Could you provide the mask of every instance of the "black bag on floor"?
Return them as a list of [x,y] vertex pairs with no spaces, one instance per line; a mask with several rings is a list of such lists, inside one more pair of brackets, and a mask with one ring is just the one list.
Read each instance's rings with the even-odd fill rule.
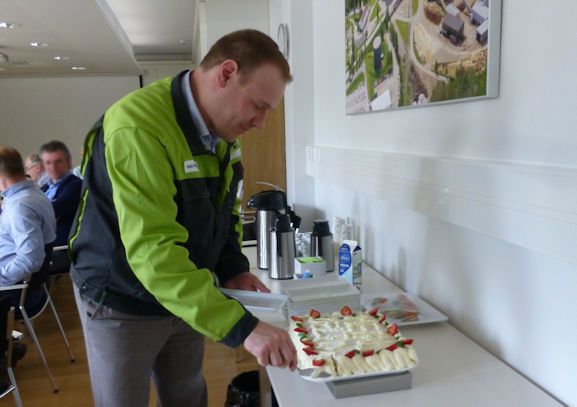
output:
[[260,407],[259,375],[259,371],[255,370],[253,371],[245,372],[233,378],[228,386],[227,395],[227,399],[225,403],[225,407]]

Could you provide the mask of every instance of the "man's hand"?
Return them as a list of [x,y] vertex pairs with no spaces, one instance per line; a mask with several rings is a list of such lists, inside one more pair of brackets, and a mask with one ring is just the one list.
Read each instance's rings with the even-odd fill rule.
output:
[[257,358],[258,363],[262,366],[272,365],[278,367],[289,367],[291,371],[296,370],[297,362],[296,350],[287,332],[281,329],[263,322],[259,321],[256,327],[244,341],[244,345],[246,349]]
[[244,290],[251,291],[258,291],[268,293],[270,293],[270,291],[256,276],[249,272],[244,272],[232,278],[223,284],[223,288]]

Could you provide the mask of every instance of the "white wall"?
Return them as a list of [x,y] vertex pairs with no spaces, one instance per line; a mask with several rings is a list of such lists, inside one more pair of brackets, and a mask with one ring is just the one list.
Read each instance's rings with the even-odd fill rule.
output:
[[306,175],[306,147],[314,137],[314,98],[313,91],[314,87],[313,54],[313,14],[310,0],[269,0],[270,36],[276,40],[278,26],[282,23],[288,25],[289,39],[289,61],[293,78],[293,82],[287,85],[285,93],[285,117],[287,177],[287,200],[302,219],[300,230],[311,231],[313,220],[319,215],[315,205],[314,192],[314,180]]
[[153,82],[169,76],[177,74],[184,70],[189,70],[194,68],[192,62],[188,61],[140,61],[139,64],[143,71],[142,78],[143,87]]
[[207,50],[222,36],[236,30],[247,28],[256,29],[268,34],[269,24],[269,19],[268,0],[213,0],[205,2],[207,37]]
[[[362,151],[394,153],[411,158],[424,156],[434,161],[447,157],[470,161],[486,170],[483,160],[489,160],[497,175],[483,192],[500,199],[502,190],[517,186],[501,182],[496,161],[512,169],[529,165],[559,177],[556,193],[563,181],[577,181],[577,122],[573,100],[577,92],[577,51],[575,47],[574,23],[577,18],[577,5],[558,0],[548,2],[512,0],[504,1],[502,14],[500,95],[498,99],[350,116],[344,114],[345,77],[344,48],[344,1],[325,0],[293,2],[283,19],[312,12],[312,37],[304,38],[295,32],[308,31],[309,27],[291,26],[292,68],[308,74],[302,87],[295,76],[293,105],[287,107],[287,120],[308,131],[306,140],[294,129],[286,136],[318,147],[321,154],[330,146],[350,149],[361,155]],[[355,221],[366,261],[408,290],[420,295],[449,315],[452,324],[566,404],[577,405],[577,375],[573,368],[577,363],[577,329],[574,324],[577,319],[577,265],[571,256],[556,256],[527,244],[513,244],[505,232],[499,232],[499,225],[508,224],[520,210],[474,213],[470,217],[480,216],[479,223],[492,222],[496,233],[490,235],[451,219],[451,207],[444,213],[431,211],[432,200],[421,200],[412,205],[394,189],[387,196],[361,192],[355,182],[348,187],[317,176],[314,189],[314,204],[329,220],[333,215],[349,216]],[[518,224],[518,232],[554,241],[561,235],[533,225]],[[550,187],[536,183],[520,190],[518,199],[520,204]],[[303,158],[297,145],[290,154],[301,157],[292,161],[288,173],[299,174]],[[309,201],[303,195],[311,189],[295,182],[296,203]],[[575,207],[562,212],[572,220],[566,225],[575,230]],[[380,173],[366,173],[366,181],[377,185],[381,182]],[[437,174],[423,173],[417,181],[429,178],[441,185],[446,179],[435,179]],[[300,110],[300,104],[313,102],[312,112]],[[301,67],[310,64],[313,55],[313,73]],[[480,186],[470,185],[471,191],[478,192]],[[311,80],[314,86],[306,93]],[[351,163],[339,163],[346,168]],[[462,174],[450,174],[458,179]]]
[[96,121],[114,101],[139,87],[138,76],[123,76],[119,77],[99,76],[101,77],[5,78],[0,79],[0,144],[13,146],[24,156],[37,152],[41,144],[54,139],[66,142],[72,156],[73,166],[80,163],[80,151],[85,135]]

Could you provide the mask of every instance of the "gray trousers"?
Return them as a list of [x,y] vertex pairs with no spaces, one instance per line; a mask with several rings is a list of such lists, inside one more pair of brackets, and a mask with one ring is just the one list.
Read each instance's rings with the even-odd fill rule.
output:
[[95,407],[147,407],[149,403],[150,379],[154,380],[157,396],[157,407],[207,407],[206,385],[202,372],[202,362],[204,350],[204,337],[179,318],[171,316],[163,317],[138,316],[122,313],[98,304],[79,293],[78,288],[73,286],[84,334]]

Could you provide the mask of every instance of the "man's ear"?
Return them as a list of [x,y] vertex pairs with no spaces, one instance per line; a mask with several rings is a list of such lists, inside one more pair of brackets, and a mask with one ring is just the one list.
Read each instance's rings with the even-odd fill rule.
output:
[[217,82],[220,87],[226,87],[229,82],[234,76],[238,74],[238,70],[239,68],[237,62],[233,60],[229,59],[221,63],[218,69],[217,74]]

